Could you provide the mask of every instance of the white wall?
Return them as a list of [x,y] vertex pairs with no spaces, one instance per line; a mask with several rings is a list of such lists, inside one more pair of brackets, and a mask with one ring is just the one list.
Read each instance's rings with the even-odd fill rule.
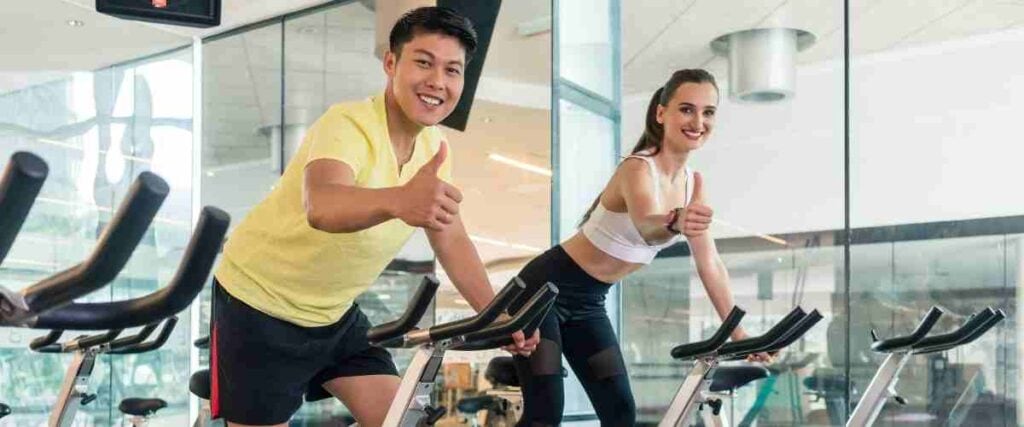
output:
[[[1024,175],[1018,165],[1024,152],[1019,128],[1024,106],[1024,33],[1018,30],[896,51],[856,57],[851,70],[851,226],[857,227],[1024,214],[1024,198],[1013,196]],[[767,233],[843,228],[843,65],[840,60],[798,67],[796,98],[774,105],[738,104],[723,98],[716,130],[708,145],[693,155],[691,166],[704,173],[709,199],[718,217],[747,229]],[[629,150],[641,132],[649,93],[626,96],[623,103],[623,151]],[[714,233],[720,237],[750,234],[721,227]]]

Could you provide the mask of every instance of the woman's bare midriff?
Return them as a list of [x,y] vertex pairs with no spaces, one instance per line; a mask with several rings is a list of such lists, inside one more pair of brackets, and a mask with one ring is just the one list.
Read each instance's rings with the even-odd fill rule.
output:
[[644,266],[644,264],[631,263],[613,257],[594,246],[582,233],[578,232],[575,235],[561,244],[566,253],[589,275],[605,283],[613,283]]

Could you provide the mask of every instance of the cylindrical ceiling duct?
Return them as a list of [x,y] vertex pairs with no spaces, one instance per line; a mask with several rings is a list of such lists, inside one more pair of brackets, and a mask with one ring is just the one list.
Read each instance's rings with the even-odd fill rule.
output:
[[750,102],[775,102],[791,97],[795,92],[795,81],[796,53],[812,45],[816,37],[806,31],[789,28],[762,28],[738,31],[721,36],[711,42],[712,50],[717,54],[727,57],[729,62],[729,96],[736,100]]

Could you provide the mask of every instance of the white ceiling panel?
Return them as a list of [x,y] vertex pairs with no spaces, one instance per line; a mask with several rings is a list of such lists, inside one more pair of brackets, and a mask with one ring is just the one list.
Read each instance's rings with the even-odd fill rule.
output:
[[627,66],[632,62],[642,49],[648,46],[661,33],[670,27],[680,16],[688,11],[698,0],[652,0],[648,1],[631,1],[623,2],[621,9],[622,15],[621,19],[622,39],[621,44],[623,65]]
[[536,85],[550,86],[551,76],[551,42],[550,31],[530,36],[521,36],[517,31],[517,26],[522,23],[535,21],[551,16],[550,0],[504,0],[500,10],[485,62],[483,73],[484,78],[497,78]]
[[868,10],[861,18],[851,21],[850,38],[850,44],[853,52],[872,52],[891,48],[899,44],[904,39],[945,17],[965,7],[972,0],[905,0],[882,2]]
[[[631,62],[624,62],[623,84],[625,93],[632,93],[660,85],[674,69],[701,66],[714,56],[709,45],[710,41],[721,35],[743,29],[751,28],[771,14],[786,1],[730,0],[697,1],[655,37],[643,43]],[[636,6],[627,1],[623,6],[623,14],[631,14]],[[638,13],[657,14],[655,10],[641,9]]]
[[[57,0],[38,0],[34,1],[4,1],[0,7],[4,23],[0,31],[0,71],[34,71],[89,70],[189,44],[191,38],[153,29],[94,12],[91,7],[87,8]],[[68,25],[68,20],[75,20],[85,24],[77,27]]]
[[945,16],[926,27],[921,29],[903,40],[904,45],[919,44],[966,37],[977,34],[998,31],[1011,27],[1020,22],[1024,21],[1024,2],[1019,1],[993,0],[972,2],[956,12]]
[[[713,55],[708,46],[713,37],[741,29],[778,26],[793,27],[811,31],[817,38],[816,43],[796,57],[801,64],[841,59],[843,52],[843,11],[841,2],[828,2],[817,0],[762,1],[752,0],[706,0],[678,1],[646,0],[623,2],[623,94],[645,93],[661,84],[672,70],[687,67],[707,67],[722,79],[726,76],[727,61]],[[857,0],[850,3],[851,51],[856,55],[962,38],[1024,26],[1024,0]]]

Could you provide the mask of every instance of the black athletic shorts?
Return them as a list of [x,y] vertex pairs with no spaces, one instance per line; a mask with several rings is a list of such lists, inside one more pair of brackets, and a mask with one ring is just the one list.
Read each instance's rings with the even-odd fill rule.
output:
[[211,407],[213,416],[237,423],[255,425],[286,423],[300,407],[304,396],[308,402],[331,397],[320,385],[337,377],[372,375],[398,375],[390,354],[385,350],[368,344],[366,334],[371,325],[366,317],[355,304],[335,324],[319,327],[303,327],[266,315],[230,295],[215,280],[213,300],[213,322],[211,330]]

